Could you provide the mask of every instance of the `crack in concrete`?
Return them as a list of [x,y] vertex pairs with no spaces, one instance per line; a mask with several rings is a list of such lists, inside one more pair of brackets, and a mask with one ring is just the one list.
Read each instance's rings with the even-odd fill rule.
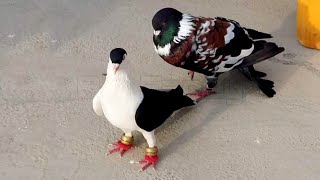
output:
[[280,63],[284,65],[295,65],[304,67],[309,71],[316,75],[316,76],[320,77],[320,70],[316,69],[313,65],[312,63],[306,61],[304,62],[298,62],[290,60],[276,59],[278,58],[274,58],[270,59],[270,61],[276,63]]
[[78,164],[76,168],[72,174],[70,178],[71,180],[75,178],[73,177],[79,172],[81,165],[80,164],[80,160],[78,160]]

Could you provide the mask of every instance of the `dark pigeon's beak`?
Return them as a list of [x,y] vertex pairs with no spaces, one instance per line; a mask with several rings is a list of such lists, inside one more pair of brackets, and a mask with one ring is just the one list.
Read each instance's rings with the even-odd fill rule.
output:
[[106,76],[107,76],[107,73],[104,73],[101,75]]

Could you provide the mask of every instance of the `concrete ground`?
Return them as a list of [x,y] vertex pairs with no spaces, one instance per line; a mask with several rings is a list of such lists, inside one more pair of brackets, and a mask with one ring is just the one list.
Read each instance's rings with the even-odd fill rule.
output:
[[[1,0],[0,5],[0,180],[91,180],[114,179],[213,179],[317,180],[320,178],[320,51],[306,49],[297,43],[295,31],[295,17],[296,1],[288,0],[226,0],[182,1],[174,0],[162,1],[137,0],[128,2],[112,0],[66,0],[46,1]],[[275,81],[276,96],[270,99],[265,97],[253,84],[249,82],[236,71],[224,74],[219,81],[216,94],[200,103],[197,107],[181,110],[169,119],[157,132],[157,137],[161,160],[158,164],[156,173],[151,168],[142,173],[136,173],[140,166],[128,164],[130,160],[138,160],[142,158],[146,142],[139,133],[135,133],[136,145],[140,147],[127,153],[120,159],[118,155],[104,156],[108,144],[117,140],[122,132],[110,125],[106,119],[95,115],[92,109],[92,98],[101,86],[104,78],[101,74],[106,71],[106,61],[109,51],[115,47],[124,47],[128,52],[128,57],[134,77],[142,85],[155,88],[173,88],[180,83],[188,93],[204,87],[206,81],[202,75],[196,74],[194,81],[190,81],[186,71],[169,65],[156,55],[152,43],[152,32],[151,19],[156,11],[166,6],[170,6],[195,15],[208,16],[222,16],[236,20],[245,26],[272,33],[276,42],[286,48],[285,52],[268,61],[258,64],[256,69],[268,72],[268,79]]]

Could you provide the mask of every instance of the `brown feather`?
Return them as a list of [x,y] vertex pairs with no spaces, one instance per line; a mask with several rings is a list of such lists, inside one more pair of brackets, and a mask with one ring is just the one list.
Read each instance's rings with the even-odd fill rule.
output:
[[186,56],[191,50],[192,45],[194,41],[192,37],[191,39],[190,37],[188,38],[176,47],[173,47],[171,48],[175,50],[173,52],[172,50],[169,56],[162,56],[163,59],[170,64],[174,65],[175,66],[181,66],[181,63],[187,58]]

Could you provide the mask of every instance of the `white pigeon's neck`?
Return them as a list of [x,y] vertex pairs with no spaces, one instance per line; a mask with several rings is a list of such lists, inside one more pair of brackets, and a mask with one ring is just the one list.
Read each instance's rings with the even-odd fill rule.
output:
[[108,65],[107,72],[106,80],[110,80],[112,82],[116,83],[120,83],[130,81],[130,80],[127,74],[126,70],[121,67],[116,71],[118,72],[115,72],[115,70],[111,61],[110,60]]

